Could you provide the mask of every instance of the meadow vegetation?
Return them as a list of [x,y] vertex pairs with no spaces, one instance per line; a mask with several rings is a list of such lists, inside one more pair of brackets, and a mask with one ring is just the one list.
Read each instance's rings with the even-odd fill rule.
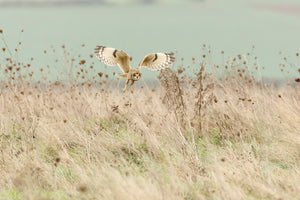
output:
[[[214,64],[210,48],[204,44],[201,48],[202,54],[197,58],[190,58],[195,63],[191,66],[185,66],[184,59],[177,58],[176,64],[170,68],[160,72],[156,84],[141,80],[135,86],[133,95],[129,92],[122,93],[120,81],[100,71],[103,66],[95,68],[96,58],[91,55],[85,59],[81,56],[72,57],[64,45],[59,48],[63,51],[62,75],[61,79],[50,80],[46,76],[54,70],[51,65],[38,69],[30,63],[33,59],[26,63],[18,60],[18,51],[22,42],[13,51],[6,44],[2,29],[0,32],[2,38],[0,58],[1,81],[0,90],[0,199],[168,199],[196,200],[201,199],[298,199],[300,192],[300,85],[298,79],[300,72],[296,63],[291,64],[285,57],[280,66],[284,74],[287,70],[298,76],[277,83],[264,81],[260,75],[261,68],[257,58],[250,53],[227,57],[223,51],[224,62],[218,65]],[[47,56],[54,48],[44,52]],[[294,57],[298,60],[299,54],[295,53]]]

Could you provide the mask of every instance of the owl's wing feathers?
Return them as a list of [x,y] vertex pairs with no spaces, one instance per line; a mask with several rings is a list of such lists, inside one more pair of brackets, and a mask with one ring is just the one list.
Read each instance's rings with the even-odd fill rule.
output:
[[173,57],[173,53],[153,53],[144,57],[142,61],[140,63],[138,67],[139,69],[142,67],[146,67],[151,70],[156,70],[156,71],[167,68],[170,65],[174,62],[175,62],[175,57]]
[[128,73],[131,68],[130,65],[130,58],[124,51],[118,50],[117,49],[103,46],[97,46],[95,49],[95,53],[98,59],[102,62],[109,66],[113,66],[118,65],[120,68],[124,73]]

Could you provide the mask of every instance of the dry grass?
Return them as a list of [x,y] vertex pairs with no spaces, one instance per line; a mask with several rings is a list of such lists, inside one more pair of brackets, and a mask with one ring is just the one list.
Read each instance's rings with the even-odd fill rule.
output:
[[[85,71],[92,68],[81,57],[76,80],[68,82],[58,81],[26,81],[18,69],[18,63],[10,58],[1,68],[6,74],[1,82],[0,101],[0,199],[162,199],[295,199],[299,198],[300,188],[300,89],[297,83],[277,87],[260,82],[256,83],[245,67],[246,63],[238,55],[235,61],[224,63],[231,72],[223,79],[218,78],[215,72],[209,73],[204,69],[200,68],[197,76],[193,78],[184,73],[185,69],[181,65],[177,72],[169,70],[163,71],[160,77],[161,86],[150,86],[139,82],[134,94],[124,93],[113,83],[108,84],[109,80],[102,72],[97,76],[81,82],[76,82]],[[209,55],[201,59],[201,66],[208,65]],[[77,61],[72,59],[72,64]]]
[[[53,89],[15,88],[3,89],[0,94],[1,138],[1,149],[0,164],[1,168],[0,195],[2,199],[81,199],[225,199],[295,199],[300,191],[299,181],[300,143],[300,96],[295,87],[276,89],[254,87],[247,89],[247,99],[242,101],[230,83],[223,83],[226,88],[226,95],[222,88],[215,91],[218,101],[206,109],[201,133],[197,126],[183,127],[174,114],[161,101],[162,92],[159,88],[155,92],[145,89],[136,90],[135,94],[123,94],[117,89],[101,94],[97,88],[90,87],[69,89],[57,88]],[[193,100],[183,94],[188,106],[193,106]],[[194,113],[186,113],[188,117]]]

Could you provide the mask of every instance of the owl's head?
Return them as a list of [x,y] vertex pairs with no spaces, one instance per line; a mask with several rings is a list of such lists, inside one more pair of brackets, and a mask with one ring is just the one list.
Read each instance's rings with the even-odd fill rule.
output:
[[140,71],[136,70],[137,71],[133,71],[132,75],[132,79],[135,81],[137,81],[141,78],[141,74],[142,75]]

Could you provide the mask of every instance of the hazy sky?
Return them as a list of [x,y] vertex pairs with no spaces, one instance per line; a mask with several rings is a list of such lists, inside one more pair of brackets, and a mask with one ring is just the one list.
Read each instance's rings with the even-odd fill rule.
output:
[[[251,0],[242,1],[234,0],[207,0],[203,2],[193,1],[182,4],[175,3],[171,4],[166,3],[143,6],[136,4],[80,6],[40,7],[0,7],[0,28],[4,29],[6,41],[13,48],[21,39],[22,43],[19,58],[25,60],[34,57],[37,66],[48,65],[60,65],[54,62],[64,56],[58,53],[43,55],[44,49],[49,50],[51,45],[58,48],[64,43],[74,56],[80,53],[87,55],[93,53],[94,45],[102,45],[111,46],[125,51],[133,57],[133,67],[138,64],[141,58],[148,53],[159,52],[175,51],[177,58],[185,57],[185,65],[191,64],[191,58],[196,57],[200,58],[203,53],[201,49],[202,43],[212,47],[213,61],[217,64],[222,64],[224,59],[220,53],[221,49],[225,51],[225,58],[249,52],[259,57],[259,63],[266,68],[264,76],[277,77],[281,75],[278,65],[283,62],[283,57],[287,57],[295,64],[300,66],[300,61],[295,58],[295,53],[300,51],[299,39],[300,31],[300,3],[294,0],[279,1],[263,0],[265,1]],[[25,30],[23,34],[19,33],[21,29]],[[103,64],[95,63],[101,68]],[[145,71],[146,77],[151,75]],[[84,42],[85,48],[80,47]],[[256,49],[251,49],[254,44]],[[281,50],[282,54],[278,55]]]

